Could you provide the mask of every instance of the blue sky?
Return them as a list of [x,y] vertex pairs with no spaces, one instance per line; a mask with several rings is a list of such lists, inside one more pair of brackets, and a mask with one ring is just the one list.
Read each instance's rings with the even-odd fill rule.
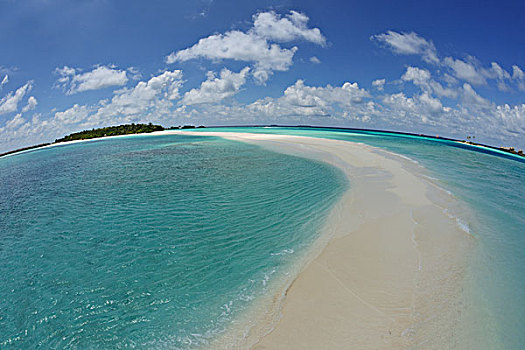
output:
[[517,1],[366,1],[222,1],[214,0],[180,1],[116,1],[0,0],[0,151],[53,140],[68,133],[89,128],[133,122],[152,122],[164,125],[197,124],[217,125],[266,123],[324,125],[387,129],[463,138],[473,134],[478,142],[525,148],[525,38],[524,3]]

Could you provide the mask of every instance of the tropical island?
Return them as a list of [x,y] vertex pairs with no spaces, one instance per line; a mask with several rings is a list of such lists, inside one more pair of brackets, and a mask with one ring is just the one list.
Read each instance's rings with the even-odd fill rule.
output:
[[160,125],[155,125],[151,123],[145,124],[133,124],[126,124],[115,126],[113,126],[81,131],[79,132],[73,133],[62,138],[55,140],[55,143],[71,141],[77,140],[81,140],[97,138],[109,136],[126,135],[132,134],[149,133],[157,131],[162,131],[166,129]]

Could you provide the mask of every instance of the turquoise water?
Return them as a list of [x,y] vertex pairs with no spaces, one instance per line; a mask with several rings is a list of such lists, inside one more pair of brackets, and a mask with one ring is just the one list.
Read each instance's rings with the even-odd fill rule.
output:
[[459,145],[449,141],[440,141],[419,137],[377,132],[368,132],[348,131],[325,128],[316,129],[308,128],[216,128],[217,131],[229,131],[271,133],[318,137],[359,142],[378,147],[409,157],[428,169],[430,176],[438,179],[438,184],[451,192],[473,210],[473,214],[462,218],[460,222],[476,239],[476,252],[470,267],[470,274],[475,292],[469,302],[479,309],[483,319],[475,320],[467,337],[476,338],[492,338],[486,348],[490,349],[496,343],[503,349],[525,349],[525,234],[525,161],[514,156],[488,154],[476,151],[474,147]]
[[[216,138],[185,136],[135,136],[49,148],[0,159],[0,311],[0,348],[32,348],[41,343],[46,348],[196,348],[227,329],[228,325],[262,295],[271,281],[278,280],[316,237],[324,216],[347,184],[339,171],[318,163],[274,153],[252,146]],[[361,142],[407,156],[425,167],[441,186],[449,190],[473,210],[458,221],[475,237],[475,253],[468,273],[475,292],[468,301],[480,310],[481,318],[474,320],[467,337],[490,339],[485,348],[525,349],[525,220],[523,216],[525,192],[525,163],[513,158],[483,153],[446,141],[374,132],[353,132],[331,129],[285,128],[221,128],[204,130],[291,134]]]
[[324,164],[268,151],[258,147],[219,138],[171,135],[167,136],[133,136],[59,146],[6,157],[0,160],[0,348],[26,349],[41,348],[91,349],[146,348],[193,349],[207,344],[262,296],[271,282],[284,278],[290,266],[316,239],[326,214],[348,185],[342,172]]

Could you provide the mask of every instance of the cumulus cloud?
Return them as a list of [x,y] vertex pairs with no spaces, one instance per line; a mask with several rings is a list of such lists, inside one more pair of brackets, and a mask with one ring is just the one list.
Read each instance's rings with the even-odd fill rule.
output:
[[506,91],[511,88],[506,84],[512,79],[511,75],[496,62],[492,62],[490,68],[483,68],[476,58],[472,56],[468,56],[465,60],[457,59],[450,57],[446,57],[443,62],[451,71],[456,78],[463,80],[473,85],[487,85],[489,79],[496,80],[497,88],[502,91]]
[[401,120],[404,122],[412,120],[427,123],[435,124],[434,116],[438,115],[444,111],[441,101],[431,96],[428,92],[424,92],[420,95],[415,95],[412,97],[408,97],[402,92],[390,95],[384,97],[383,102],[385,105],[389,107],[389,112],[392,118],[396,118]]
[[386,79],[377,79],[372,82],[372,86],[378,90],[381,91],[383,91],[385,83],[386,83]]
[[430,71],[421,68],[408,66],[406,71],[401,78],[404,81],[411,82],[415,85],[419,87],[424,91],[429,93],[433,93],[440,97],[444,97],[455,98],[458,93],[454,89],[448,88],[443,87],[443,85],[433,79],[432,79]]
[[27,104],[22,108],[22,112],[24,113],[35,109],[38,103],[36,98],[34,96],[30,96],[27,101]]
[[57,125],[64,126],[72,124],[77,124],[81,122],[86,120],[92,110],[88,106],[84,105],[75,104],[74,106],[64,111],[56,112],[52,121]]
[[[511,106],[507,104],[499,105],[493,107],[492,115],[496,121],[496,125],[503,125],[506,132],[512,134],[517,135],[517,137],[523,137],[523,134],[525,134],[525,104]],[[500,130],[499,134],[503,134]]]
[[463,138],[467,135],[476,135],[478,141],[504,145],[513,144],[519,147],[525,146],[521,135],[525,134],[525,104],[511,106],[507,104],[497,105],[479,95],[470,84],[464,83],[458,92],[460,100],[455,107],[445,107],[440,100],[432,96],[427,92],[409,97],[402,93],[394,94],[383,98],[383,105],[388,108],[383,109],[380,118],[387,122],[386,116],[390,117],[393,124],[406,129],[408,125],[418,125],[419,133],[423,130],[430,132],[435,131],[440,134],[444,132],[449,136]]
[[25,122],[25,121],[24,117],[23,119],[21,113],[18,113],[10,120],[6,122],[5,128],[8,129],[14,130]]
[[0,100],[0,115],[8,113],[15,112],[18,110],[18,105],[25,95],[31,91],[32,87],[32,81],[29,81],[24,85],[13,92],[13,91],[10,92]]
[[298,80],[295,84],[287,88],[284,92],[283,100],[287,103],[293,106],[305,108],[314,107],[319,107],[323,108],[331,104],[336,104],[342,106],[353,106],[351,105],[362,103],[364,99],[365,99],[371,96],[365,89],[361,89],[357,83],[346,82],[340,87],[334,87],[330,85],[323,87],[308,86],[304,84],[304,81]]
[[517,65],[513,65],[513,70],[512,79],[517,83],[519,90],[524,91],[525,91],[525,74]]
[[[512,75],[496,62],[491,62],[490,67],[483,67],[481,63],[473,56],[468,55],[464,58],[445,57],[444,59],[440,59],[433,42],[426,39],[413,32],[407,33],[401,33],[390,30],[385,33],[372,36],[371,39],[379,42],[393,51],[394,53],[408,55],[420,55],[426,63],[430,63],[432,68],[446,68],[446,71],[438,71],[440,80],[445,81],[450,85],[457,85],[459,79],[475,86],[486,85],[490,83],[495,82],[497,88],[502,91],[510,91],[514,84],[520,90],[525,91],[525,82],[523,78],[523,71],[517,66],[513,66],[513,73]],[[458,93],[449,88],[445,88],[434,79],[432,85],[433,92],[441,96],[452,97],[456,97]],[[407,75],[405,81],[411,81],[418,86],[423,87],[422,82],[409,78]],[[428,88],[429,84],[425,84]]]
[[186,92],[181,102],[182,104],[189,105],[218,102],[224,99],[232,96],[238,93],[241,87],[245,84],[247,76],[250,70],[250,67],[246,67],[238,73],[234,73],[225,68],[221,72],[218,78],[213,72],[209,72],[207,80],[201,84],[200,88],[191,90]]
[[499,65],[495,62],[491,62],[491,67],[490,69],[486,71],[486,75],[490,78],[497,80],[497,85],[499,90],[503,91],[507,91],[509,88],[506,83],[506,81],[511,79],[511,78],[510,74],[506,71]]
[[312,56],[311,58],[310,56],[310,62],[317,64],[320,64],[321,62],[316,56]]
[[284,17],[282,17],[271,10],[270,12],[262,12],[253,16],[253,28],[251,32],[260,37],[277,42],[287,42],[300,39],[312,42],[321,45],[325,45],[326,41],[319,28],[315,28],[309,29],[307,26],[309,19],[306,15],[295,11],[290,11],[290,13]]
[[66,66],[60,68],[56,68],[55,72],[61,77],[56,81],[55,86],[60,87],[69,95],[90,90],[96,90],[114,86],[124,86],[128,81],[126,70],[120,70],[112,67],[104,66],[99,66],[88,72],[82,73],[77,69]]
[[474,85],[486,85],[486,79],[482,72],[478,70],[475,63],[474,63],[471,58],[470,62],[464,61],[460,59],[455,59],[451,57],[446,57],[444,62],[452,71],[455,77],[466,81]]
[[273,12],[265,12],[254,15],[254,26],[246,32],[235,30],[229,31],[223,34],[216,34],[200,39],[194,46],[172,53],[165,58],[168,64],[202,58],[217,61],[225,59],[253,63],[253,76],[260,83],[264,83],[274,71],[287,71],[293,62],[293,57],[298,48],[294,46],[290,48],[284,48],[274,42],[287,42],[295,40],[306,40],[324,46],[325,40],[318,28],[309,29],[306,25],[308,17],[293,10],[288,16],[282,17]]
[[461,96],[463,101],[466,105],[473,106],[486,107],[491,105],[490,101],[482,97],[474,90],[470,84],[466,83],[463,86],[462,92],[462,96]]
[[103,102],[102,105],[92,117],[94,123],[102,123],[119,118],[130,119],[145,116],[153,113],[164,114],[169,113],[169,108],[173,105],[172,101],[179,98],[179,90],[183,83],[181,70],[175,70],[173,71],[166,71],[145,81],[138,82],[136,86],[132,88],[126,88],[116,91],[111,101]]
[[277,116],[294,117],[327,117],[334,116],[343,109],[348,112],[353,112],[358,109],[362,109],[366,108],[365,100],[371,96],[366,90],[359,87],[357,83],[346,82],[340,87],[335,87],[328,85],[324,87],[308,86],[302,80],[298,80],[294,85],[290,86],[284,91],[283,96],[276,99],[272,98],[267,98],[258,100],[250,104],[246,108],[250,113],[269,118]]
[[518,147],[525,147],[523,140],[523,136],[525,133],[525,104],[520,104],[513,106],[506,104],[498,105],[479,95],[470,84],[466,83],[462,86],[461,103],[457,105],[456,113],[462,121],[461,128],[466,129],[470,128],[470,133],[480,135],[488,139],[498,139],[502,145],[507,145],[510,143]]
[[192,47],[170,54],[165,61],[168,63],[173,63],[177,61],[186,61],[202,57],[212,60],[230,59],[235,61],[254,62],[254,77],[260,82],[265,82],[268,78],[272,71],[287,71],[292,64],[292,59],[298,47],[293,47],[289,49],[283,48],[276,44],[270,44],[266,39],[239,31],[231,31],[224,34],[217,34],[199,40],[199,42]]
[[23,131],[26,129],[28,122],[23,118],[21,113],[18,113],[11,119],[7,121],[3,127],[0,127],[0,133],[2,136],[0,139],[0,146],[8,144],[14,140],[21,139],[25,136]]
[[376,40],[390,48],[394,53],[401,54],[413,54],[422,56],[423,60],[427,62],[427,63],[438,64],[440,61],[437,55],[437,51],[432,41],[428,41],[417,34],[413,32],[407,33],[400,33],[392,31],[388,31],[384,33],[372,36],[371,39]]

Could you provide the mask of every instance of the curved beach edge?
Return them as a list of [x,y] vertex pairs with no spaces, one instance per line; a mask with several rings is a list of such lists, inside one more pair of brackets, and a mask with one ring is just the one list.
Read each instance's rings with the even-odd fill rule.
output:
[[325,162],[341,169],[347,176],[351,186],[329,214],[319,243],[297,277],[275,296],[274,307],[269,309],[258,324],[242,335],[242,341],[236,343],[235,348],[268,349],[399,349],[416,348],[439,349],[473,345],[466,344],[468,329],[464,329],[467,317],[471,317],[466,301],[466,268],[476,240],[457,221],[451,213],[458,204],[453,196],[425,177],[423,168],[406,158],[366,145],[344,141],[297,136],[222,132],[197,132],[201,136],[209,135],[256,144],[271,150]]

